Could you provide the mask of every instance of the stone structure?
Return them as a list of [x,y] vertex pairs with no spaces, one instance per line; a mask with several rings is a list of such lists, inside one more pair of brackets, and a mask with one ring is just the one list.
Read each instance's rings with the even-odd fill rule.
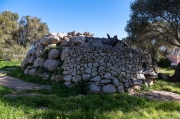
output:
[[[28,52],[26,57],[23,61],[22,66],[24,69],[24,73],[29,74],[42,76],[45,79],[51,79],[52,81],[61,82],[70,87],[74,86],[78,81],[83,80],[88,80],[90,83],[90,92],[95,93],[111,93],[129,91],[140,88],[142,84],[150,85],[154,82],[157,77],[157,75],[153,68],[152,63],[152,59],[150,55],[146,52],[142,52],[141,50],[128,47],[123,47],[123,43],[119,42],[112,46],[107,44],[108,38],[96,38],[89,36],[84,36],[79,33],[71,32],[66,35],[65,33],[51,34],[44,36],[41,41],[37,42],[34,49],[32,49]],[[64,69],[63,70],[62,74],[55,73],[51,76],[49,72],[55,72],[60,69]],[[43,72],[39,73],[39,68],[44,69]],[[117,35],[113,38],[117,41]],[[57,47],[61,47],[61,50],[57,50]]]

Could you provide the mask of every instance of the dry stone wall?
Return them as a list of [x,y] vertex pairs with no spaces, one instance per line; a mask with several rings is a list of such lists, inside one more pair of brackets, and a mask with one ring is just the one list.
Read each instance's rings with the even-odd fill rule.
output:
[[[89,92],[96,93],[111,93],[129,91],[140,88],[142,84],[150,85],[154,82],[157,77],[157,75],[153,68],[152,63],[151,57],[148,53],[143,51],[139,49],[135,49],[128,47],[121,47],[122,45],[118,44],[113,47],[109,45],[102,43],[107,41],[109,39],[103,38],[97,38],[84,36],[79,34],[75,36],[69,35],[64,34],[66,33],[60,33],[56,34],[51,34],[47,35],[40,41],[36,43],[35,48],[31,49],[28,53],[21,66],[24,68],[24,73],[34,75],[40,75],[45,79],[49,79],[53,81],[60,82],[64,83],[66,86],[71,87],[75,85],[78,81],[85,80],[89,81],[90,88]],[[57,71],[63,69],[63,73],[57,73]],[[40,72],[39,69],[46,69]],[[59,51],[57,47],[62,47]]]

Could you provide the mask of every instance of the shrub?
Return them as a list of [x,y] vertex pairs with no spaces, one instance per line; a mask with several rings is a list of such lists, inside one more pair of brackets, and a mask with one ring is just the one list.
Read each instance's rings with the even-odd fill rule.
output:
[[78,94],[87,94],[89,90],[89,82],[91,81],[87,80],[83,80],[81,77],[81,80],[78,81],[74,88],[75,92]]
[[171,61],[167,58],[164,57],[160,59],[158,63],[158,66],[165,68],[172,66],[171,65]]

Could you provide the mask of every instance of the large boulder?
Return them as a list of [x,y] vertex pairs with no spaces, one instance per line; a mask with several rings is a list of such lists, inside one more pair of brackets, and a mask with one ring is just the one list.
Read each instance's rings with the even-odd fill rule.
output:
[[116,91],[116,90],[115,86],[111,84],[106,84],[108,85],[104,85],[102,89],[104,93],[115,93]]
[[45,59],[41,57],[37,57],[39,58],[36,58],[33,65],[35,66],[33,67],[38,67],[38,66],[42,67]]
[[100,89],[96,84],[91,82],[90,85],[90,92],[96,93],[100,93]]
[[58,68],[61,63],[60,61],[55,60],[51,59],[47,59],[43,64],[44,68],[45,68],[50,71],[54,71],[57,67]]
[[51,49],[48,54],[48,58],[51,59],[55,59],[59,57],[60,55],[60,51],[59,51],[55,49]]

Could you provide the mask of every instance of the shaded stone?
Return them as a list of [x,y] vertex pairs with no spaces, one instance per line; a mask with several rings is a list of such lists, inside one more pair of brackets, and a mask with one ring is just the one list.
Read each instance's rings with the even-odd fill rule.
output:
[[90,75],[92,75],[92,77],[94,77],[98,75],[98,72],[94,72]]
[[104,76],[105,79],[111,79],[112,77],[110,73],[105,73]]
[[88,67],[92,68],[92,63],[88,63]]
[[37,57],[39,58],[36,58],[33,65],[34,67],[38,67],[38,66],[42,67],[45,60],[45,59],[41,57]]
[[32,55],[34,56],[31,56],[28,62],[29,63],[33,63],[36,58],[36,56]]
[[89,80],[91,77],[91,75],[89,74],[82,74],[82,79],[85,80]]
[[115,86],[111,84],[106,84],[108,85],[104,85],[102,88],[102,91],[105,93],[115,93],[116,91],[116,90]]
[[98,68],[98,72],[103,71],[101,70],[105,70],[105,67],[101,66]]
[[86,73],[91,74],[91,68],[87,68],[85,71]]
[[123,93],[124,91],[124,85],[121,83],[116,89],[118,93]]
[[29,69],[26,68],[24,71],[24,74],[29,74]]
[[51,59],[47,59],[43,64],[44,68],[45,68],[50,71],[52,71],[56,69],[61,63],[59,61]]
[[70,75],[68,75],[64,77],[64,80],[68,82],[70,82],[72,78],[72,76]]
[[115,77],[113,77],[112,80],[113,86],[114,84],[117,88],[120,84],[119,80]]
[[100,76],[97,76],[91,79],[90,80],[90,81],[99,82],[101,80]]
[[99,82],[103,84],[111,83],[111,80],[105,79],[104,79]]
[[29,69],[29,74],[34,75],[36,74],[36,69],[34,68],[30,70]]
[[63,74],[66,75],[68,74],[68,71],[63,71]]
[[100,93],[100,88],[94,83],[90,83],[90,92],[96,93]]
[[60,55],[60,51],[59,51],[55,49],[51,49],[48,54],[48,58],[51,59],[55,59],[59,57]]
[[99,65],[99,63],[94,63],[93,65],[94,67],[98,67]]

